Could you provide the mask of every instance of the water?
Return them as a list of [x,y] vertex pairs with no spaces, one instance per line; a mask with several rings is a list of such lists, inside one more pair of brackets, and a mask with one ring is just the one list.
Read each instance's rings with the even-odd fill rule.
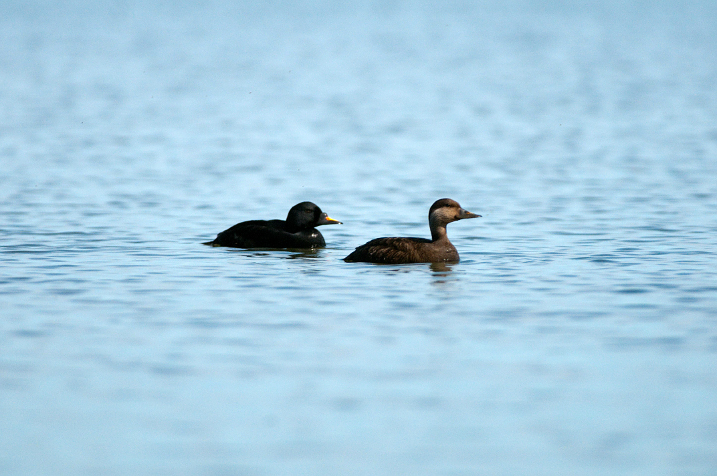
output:
[[[429,474],[433,475],[714,474],[717,462],[717,100],[716,8],[711,2],[566,4],[382,3],[273,5],[194,4],[5,2],[0,9],[0,237],[0,474]],[[451,224],[448,231],[462,258],[460,264],[387,266],[343,263],[352,248],[376,236],[428,236],[427,209],[440,197],[450,197],[484,218]],[[283,218],[293,203],[311,199],[345,225],[322,228],[328,248],[307,253],[234,250],[199,246],[236,222],[254,218]]]

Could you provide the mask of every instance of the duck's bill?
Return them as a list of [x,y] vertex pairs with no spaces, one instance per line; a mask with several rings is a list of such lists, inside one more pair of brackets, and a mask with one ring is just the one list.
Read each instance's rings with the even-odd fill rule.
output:
[[326,213],[323,213],[320,218],[317,224],[318,225],[340,224],[342,224],[343,223],[339,221],[329,217]]
[[468,211],[464,209],[460,209],[458,216],[459,219],[477,218],[482,216]]

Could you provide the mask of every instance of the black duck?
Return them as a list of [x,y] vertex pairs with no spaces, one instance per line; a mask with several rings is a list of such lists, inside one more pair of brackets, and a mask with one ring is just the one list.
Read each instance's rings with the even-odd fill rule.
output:
[[214,240],[203,244],[211,246],[219,246],[245,248],[282,248],[301,249],[323,247],[327,244],[322,235],[315,227],[322,225],[335,224],[341,224],[341,222],[331,218],[312,202],[303,202],[291,207],[286,220],[254,220],[242,222],[218,234]]

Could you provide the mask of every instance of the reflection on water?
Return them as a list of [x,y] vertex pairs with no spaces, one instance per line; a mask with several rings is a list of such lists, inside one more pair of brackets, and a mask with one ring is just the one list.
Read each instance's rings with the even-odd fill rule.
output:
[[289,259],[313,259],[320,258],[320,254],[318,249],[305,250],[299,249],[290,250],[292,249],[286,251],[290,252],[287,257]]
[[429,265],[432,272],[434,276],[445,277],[449,275],[453,267],[450,263],[441,262],[439,263],[432,263]]
[[261,248],[255,248],[249,249],[226,247],[218,247],[224,250],[239,253],[248,257],[282,258],[287,259],[310,259],[320,257],[320,249],[283,249]]
[[433,279],[432,284],[436,285],[441,284],[445,284],[456,280],[458,278],[452,275],[453,264],[445,263],[431,263],[430,267],[432,274]]

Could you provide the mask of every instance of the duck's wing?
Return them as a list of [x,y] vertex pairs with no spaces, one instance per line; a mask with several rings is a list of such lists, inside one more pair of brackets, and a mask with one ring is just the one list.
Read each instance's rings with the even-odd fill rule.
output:
[[372,240],[358,247],[343,260],[347,262],[367,262],[391,264],[412,263],[421,262],[419,251],[421,246],[432,241],[421,238],[399,238],[387,237]]
[[207,243],[213,246],[221,246],[245,248],[286,248],[291,247],[295,244],[294,235],[284,230],[284,222],[280,220],[253,220],[237,224],[226,230],[219,233],[214,241]]

